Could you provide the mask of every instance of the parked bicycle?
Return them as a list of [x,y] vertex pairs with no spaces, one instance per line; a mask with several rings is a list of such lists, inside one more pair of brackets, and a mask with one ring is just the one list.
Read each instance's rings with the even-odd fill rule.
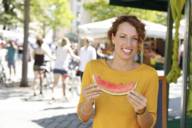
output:
[[0,63],[0,86],[6,86],[6,79],[7,81],[5,70],[1,62]]
[[80,92],[80,77],[76,75],[77,69],[78,71],[79,63],[76,61],[75,61],[72,59],[69,64],[68,71],[68,77],[67,86],[69,91],[74,95],[78,96]]

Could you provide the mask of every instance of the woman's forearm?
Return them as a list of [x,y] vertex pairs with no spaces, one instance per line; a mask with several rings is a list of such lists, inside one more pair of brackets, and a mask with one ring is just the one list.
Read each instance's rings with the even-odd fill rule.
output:
[[92,115],[93,109],[93,103],[89,101],[87,101],[80,103],[78,106],[78,115],[80,119],[84,122],[88,121],[91,115]]
[[137,120],[141,128],[151,128],[153,124],[154,121],[151,113],[149,113],[146,109],[145,113],[141,114],[142,115],[137,115]]

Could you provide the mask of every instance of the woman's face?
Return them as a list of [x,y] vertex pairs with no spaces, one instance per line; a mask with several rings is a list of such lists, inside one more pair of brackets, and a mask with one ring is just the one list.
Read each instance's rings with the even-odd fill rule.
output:
[[115,47],[115,57],[117,57],[124,60],[134,60],[135,55],[137,54],[138,48],[138,43],[139,45],[138,38],[138,34],[134,26],[133,26],[127,22],[123,22],[125,23],[120,24],[117,30],[116,35],[112,35],[112,42],[114,43]]

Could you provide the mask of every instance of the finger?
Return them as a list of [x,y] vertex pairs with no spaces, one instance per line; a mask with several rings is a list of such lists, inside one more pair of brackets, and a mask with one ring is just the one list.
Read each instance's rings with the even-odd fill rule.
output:
[[142,102],[146,102],[145,103],[147,102],[146,98],[142,95],[134,91],[131,91],[129,94],[131,97],[136,99]]
[[90,95],[101,94],[103,92],[99,91],[94,91],[96,92],[88,92],[87,95],[89,96]]
[[128,100],[131,104],[135,106],[135,107],[141,105],[140,102],[139,102],[130,96],[128,96]]
[[128,96],[129,100],[133,100],[136,104],[141,104],[142,102],[142,100],[141,99],[137,99],[139,98],[137,97],[131,93],[129,93]]
[[93,87],[85,88],[85,90],[99,90],[101,89],[97,86],[91,86]]
[[97,88],[97,85],[93,84],[91,85],[90,85],[84,88],[85,90],[93,88]]
[[96,87],[92,87],[84,89],[84,92],[87,93],[97,92],[101,92],[101,90]]
[[99,95],[103,92],[100,90],[84,90],[83,92],[83,96],[87,99],[91,99],[89,98],[95,95]]
[[94,93],[96,94],[89,95],[86,97],[90,100],[94,100],[101,95],[99,94],[101,93]]
[[100,94],[103,92],[99,91],[93,91],[95,92],[91,92],[87,93],[87,96]]
[[86,92],[97,89],[95,86],[91,86],[90,84],[90,86],[83,88],[83,92]]
[[82,95],[90,95],[94,93],[103,93],[101,92],[103,91],[99,90],[94,89],[96,90],[92,89],[91,90],[87,90],[83,92],[84,94]]
[[100,90],[98,86],[95,85],[91,86],[92,85],[89,86],[85,88],[84,87],[84,91],[89,91]]
[[90,95],[87,97],[95,98],[101,95],[99,93],[95,93],[95,94]]
[[138,99],[139,98],[133,95],[129,94],[128,95],[128,100],[132,100],[130,101],[136,106],[146,106],[146,102],[142,100]]
[[132,91],[130,92],[141,100],[145,101],[146,102],[147,101],[146,97],[145,97],[139,93],[135,91]]
[[138,95],[140,94],[138,94],[134,91],[130,91],[129,96],[134,97],[132,98],[137,98],[139,100],[144,100]]
[[143,105],[138,103],[131,99],[130,98],[129,102],[133,107],[135,111],[139,111],[146,107],[146,106]]

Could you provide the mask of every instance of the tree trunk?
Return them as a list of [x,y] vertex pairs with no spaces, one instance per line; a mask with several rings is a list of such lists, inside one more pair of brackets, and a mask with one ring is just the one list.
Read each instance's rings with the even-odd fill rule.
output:
[[30,18],[29,13],[30,15],[29,11],[30,13],[30,0],[25,0],[24,3],[24,37],[23,50],[22,69],[22,78],[20,84],[21,87],[28,87],[28,81],[27,77],[28,71],[27,72],[28,66],[28,38],[29,32],[28,34],[29,28],[29,22]]

